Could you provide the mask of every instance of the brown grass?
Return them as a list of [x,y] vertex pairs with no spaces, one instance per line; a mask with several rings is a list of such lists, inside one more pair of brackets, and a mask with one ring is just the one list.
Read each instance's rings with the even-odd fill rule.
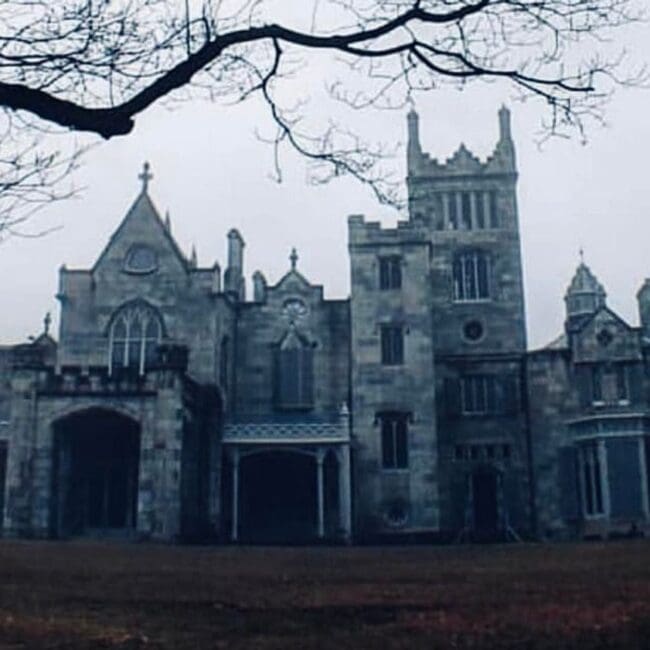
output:
[[337,648],[428,648],[650,648],[650,542],[640,541],[544,546],[349,548],[295,548],[172,547],[84,542],[0,542],[0,648],[177,648]]

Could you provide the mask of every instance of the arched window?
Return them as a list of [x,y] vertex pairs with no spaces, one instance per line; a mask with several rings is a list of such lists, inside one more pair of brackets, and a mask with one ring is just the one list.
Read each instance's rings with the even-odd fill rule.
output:
[[467,301],[486,300],[490,298],[489,266],[489,257],[481,251],[473,251],[461,254],[456,257],[453,264],[453,292],[455,301]]
[[162,326],[159,315],[151,308],[142,304],[125,307],[115,316],[111,325],[109,337],[109,367],[112,373],[120,368],[135,368],[140,374],[144,373],[145,368],[153,364],[156,358],[156,350],[162,336]]
[[308,409],[313,407],[313,346],[292,327],[282,340],[275,351],[275,374],[274,389],[276,406],[281,409]]

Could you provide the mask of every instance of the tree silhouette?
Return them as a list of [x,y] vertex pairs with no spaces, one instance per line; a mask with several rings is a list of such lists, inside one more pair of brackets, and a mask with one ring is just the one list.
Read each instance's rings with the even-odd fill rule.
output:
[[[309,104],[301,98],[303,88],[323,71],[307,64],[316,56],[328,56],[326,83],[331,97],[354,109],[401,107],[414,94],[434,90],[447,81],[462,86],[477,80],[506,80],[520,95],[544,102],[548,134],[583,133],[586,121],[601,118],[603,104],[616,85],[641,83],[644,71],[630,72],[622,56],[602,41],[643,16],[636,0],[316,0],[287,8],[271,0],[102,0],[0,1],[0,105],[10,126],[14,114],[28,117],[32,128],[44,125],[94,133],[106,139],[131,133],[138,115],[161,100],[184,100],[201,96],[238,102],[259,94],[268,107],[277,130],[271,140],[276,149],[288,144],[317,165],[314,180],[325,181],[336,175],[349,174],[370,185],[382,202],[396,199],[380,163],[385,152],[379,147],[366,145],[355,132],[329,120],[324,125],[311,118]],[[44,183],[51,186],[47,163],[39,166]]]

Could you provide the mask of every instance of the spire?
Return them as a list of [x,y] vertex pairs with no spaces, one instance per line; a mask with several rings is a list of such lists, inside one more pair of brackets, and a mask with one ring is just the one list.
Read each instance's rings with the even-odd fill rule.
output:
[[192,268],[196,268],[197,266],[197,254],[195,245],[193,243],[191,251],[190,264]]
[[574,325],[579,324],[586,317],[590,316],[606,304],[606,293],[604,288],[584,261],[584,252],[580,248],[580,262],[565,295],[565,299],[567,315],[567,326],[570,330]]
[[291,267],[292,271],[296,269],[296,267],[298,259],[298,255],[295,247],[293,247],[289,258],[290,259]]
[[511,125],[511,114],[509,109],[503,104],[498,112],[499,126],[499,139],[495,151],[496,156],[500,159],[507,169],[514,171],[516,167],[516,158],[514,142],[512,138]]
[[150,164],[146,160],[143,164],[143,168],[141,173],[138,176],[142,183],[142,191],[143,193],[147,192],[149,181],[153,178],[153,174],[150,171]]
[[51,313],[48,311],[45,316],[43,322],[44,325],[43,334],[47,336],[49,334],[49,330],[51,325]]
[[170,234],[171,232],[171,219],[169,210],[166,210],[165,219],[164,224],[166,229]]
[[419,137],[419,118],[418,114],[415,110],[412,100],[409,100],[411,104],[411,108],[407,115],[408,134],[407,149],[407,165],[409,173],[419,162],[421,155],[421,147]]

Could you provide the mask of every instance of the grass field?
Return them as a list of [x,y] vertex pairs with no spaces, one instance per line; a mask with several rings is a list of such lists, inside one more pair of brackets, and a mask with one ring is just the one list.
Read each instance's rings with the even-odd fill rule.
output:
[[88,542],[5,542],[0,543],[0,648],[282,648],[407,648],[650,648],[650,542],[640,541],[544,546],[341,548],[282,548],[184,547]]

